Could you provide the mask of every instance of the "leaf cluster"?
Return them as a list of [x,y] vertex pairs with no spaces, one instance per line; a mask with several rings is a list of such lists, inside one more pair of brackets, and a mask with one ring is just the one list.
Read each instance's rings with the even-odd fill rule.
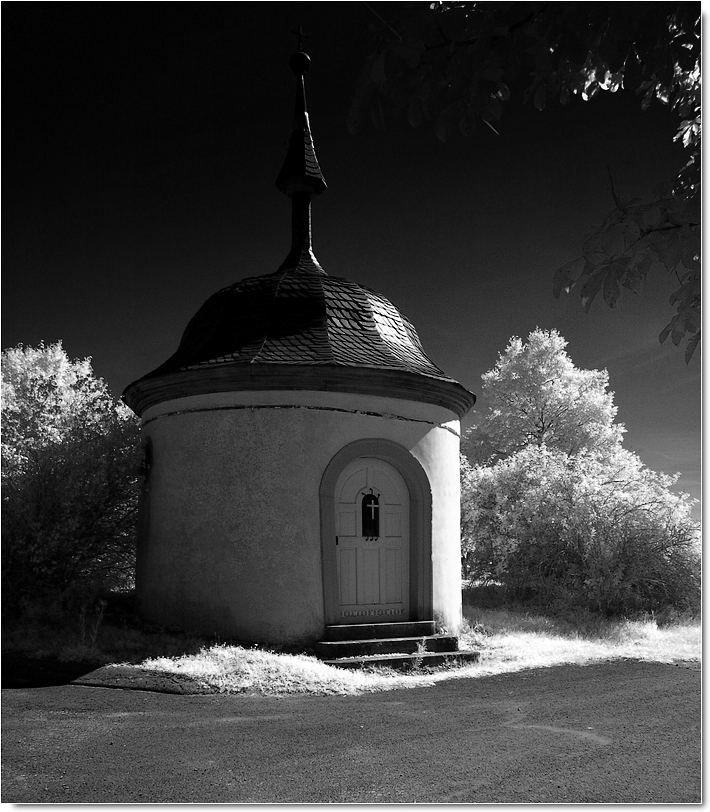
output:
[[661,344],[670,336],[676,346],[689,334],[685,357],[690,362],[701,336],[701,228],[699,199],[693,198],[686,199],[668,195],[668,183],[654,189],[654,199],[649,202],[616,198],[616,207],[599,226],[595,226],[585,241],[582,255],[560,267],[554,275],[553,293],[556,297],[577,288],[587,313],[599,292],[609,307],[615,308],[623,287],[639,295],[650,272],[664,269],[675,274],[680,287],[670,296],[669,303],[676,306],[676,313],[659,335]]
[[615,422],[617,411],[606,370],[585,370],[576,368],[565,349],[567,342],[557,331],[535,328],[524,342],[516,336],[512,337],[494,367],[482,376],[482,401],[486,404],[477,423],[466,432],[462,446],[472,462],[485,464],[508,456],[530,445],[543,446],[574,454],[584,450],[610,452],[617,448],[625,431],[623,425]]
[[38,348],[19,346],[2,352],[2,454],[3,606],[15,611],[27,600],[35,601],[43,594],[62,594],[82,583],[108,587],[130,584],[133,576],[140,451],[137,420],[130,410],[112,397],[104,381],[94,376],[89,359],[70,361],[60,342]]
[[[639,93],[644,109],[654,99],[674,106],[685,120],[690,122],[699,106],[699,82],[693,77],[698,69],[700,50],[700,3],[655,3],[642,6],[628,4],[515,2],[509,3],[435,2],[431,3],[397,3],[389,21],[374,13],[379,22],[370,24],[371,48],[352,99],[348,127],[357,133],[368,116],[375,127],[384,127],[387,118],[405,113],[413,127],[429,119],[441,141],[446,140],[455,127],[465,136],[473,133],[479,120],[490,126],[502,116],[502,103],[513,97],[515,91],[541,111],[552,98],[566,105],[575,95],[587,101],[603,90],[615,92],[622,88]],[[685,139],[691,141],[695,132],[691,122]]]
[[626,202],[613,193],[616,208],[589,236],[581,256],[556,271],[553,294],[577,290],[587,311],[600,291],[609,307],[615,307],[623,287],[638,293],[650,269],[663,268],[677,275],[680,287],[670,300],[677,313],[658,337],[662,343],[670,335],[676,345],[687,335],[686,362],[691,358],[700,340],[699,200],[700,196],[701,89],[700,74],[700,3],[506,3],[436,2],[398,4],[389,21],[374,12],[379,22],[370,24],[371,47],[352,99],[348,121],[350,132],[359,132],[368,117],[376,128],[384,128],[388,118],[405,115],[413,127],[429,121],[440,141],[446,141],[455,131],[470,137],[481,122],[496,132],[505,101],[518,98],[542,111],[552,99],[564,105],[577,97],[587,102],[602,92],[630,91],[638,95],[642,109],[647,109],[654,99],[671,108],[681,118],[675,138],[687,148],[690,157],[674,179],[651,200]]
[[577,369],[565,351],[567,342],[555,331],[535,329],[525,343],[514,336],[492,370],[483,375],[483,397],[488,402],[479,424],[468,431],[462,444],[461,470],[463,563],[465,576],[485,583],[502,583],[514,596],[564,608],[580,607],[609,614],[673,607],[694,609],[699,599],[699,532],[690,515],[692,500],[671,490],[678,478],[647,469],[638,457],[622,447],[623,426],[615,422],[616,413],[606,371]]
[[573,455],[533,445],[490,467],[463,465],[462,492],[464,570],[471,579],[501,583],[516,597],[559,608],[582,608],[610,615],[667,608],[698,609],[700,598],[700,560],[699,527],[690,519],[691,499],[685,494],[675,494],[669,489],[677,478],[647,470],[635,454],[619,448],[612,458],[587,451]]

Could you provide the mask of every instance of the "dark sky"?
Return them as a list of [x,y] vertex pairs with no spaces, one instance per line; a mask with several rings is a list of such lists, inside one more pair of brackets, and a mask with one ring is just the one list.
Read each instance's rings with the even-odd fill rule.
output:
[[440,144],[431,128],[411,129],[405,122],[352,137],[345,127],[350,98],[366,50],[365,29],[390,3],[190,3],[5,3],[3,9],[3,347],[61,340],[71,357],[92,355],[94,367],[118,396],[128,383],[159,365],[175,350],[187,321],[213,292],[244,277],[274,272],[290,245],[290,203],[274,186],[290,131],[294,85],[287,61],[296,44],[292,31],[302,22],[313,63],[307,78],[307,97],[317,155],[330,188],[313,205],[314,251],[326,271],[374,288],[390,298],[415,324],[429,356],[474,393],[512,335],[526,336],[534,327],[557,328],[569,341],[568,352],[578,367],[608,369],[628,445],[653,469],[683,473],[682,488],[700,497],[700,359],[685,366],[682,349],[659,344],[656,336],[674,313],[667,299],[675,287],[669,274],[656,275],[640,298],[627,291],[614,311],[597,302],[585,316],[577,296],[554,300],[550,289],[555,268],[580,254],[584,234],[612,208],[608,170],[618,192],[633,198],[672,176],[684,162],[683,147],[672,142],[677,116],[656,102],[644,113],[636,96],[624,92],[538,111],[513,99],[505,105],[498,135],[481,126],[473,137]]

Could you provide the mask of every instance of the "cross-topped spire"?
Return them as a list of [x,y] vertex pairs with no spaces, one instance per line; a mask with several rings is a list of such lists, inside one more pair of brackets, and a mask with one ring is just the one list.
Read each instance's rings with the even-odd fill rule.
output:
[[302,49],[303,32],[300,24],[298,31],[292,32],[298,36],[298,50],[290,57],[289,64],[296,77],[296,95],[293,127],[285,160],[276,182],[277,187],[292,199],[292,247],[288,257],[284,264],[290,263],[296,254],[301,255],[304,251],[315,262],[311,249],[311,233],[310,218],[311,198],[325,191],[327,187],[315,154],[306,105],[304,76],[310,67],[310,58]]
[[299,24],[299,30],[292,32],[298,36],[298,50],[292,54],[289,63],[297,81],[293,128],[286,158],[276,182],[277,187],[291,198],[296,191],[308,191],[313,195],[319,194],[327,188],[315,154],[306,105],[304,76],[310,67],[310,58],[302,49],[303,31]]

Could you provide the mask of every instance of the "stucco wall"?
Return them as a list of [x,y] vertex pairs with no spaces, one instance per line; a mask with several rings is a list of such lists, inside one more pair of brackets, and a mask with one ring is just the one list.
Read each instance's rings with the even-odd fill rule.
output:
[[432,486],[433,612],[454,632],[458,630],[461,612],[460,589],[458,442],[459,423],[453,413],[441,407],[393,399],[320,392],[249,392],[183,398],[151,408],[144,414],[144,435],[152,440],[153,455],[137,579],[139,599],[143,612],[155,621],[244,640],[300,644],[322,638],[324,622],[320,527],[319,484],[329,461],[348,443],[365,438],[389,439],[403,446],[422,464]]

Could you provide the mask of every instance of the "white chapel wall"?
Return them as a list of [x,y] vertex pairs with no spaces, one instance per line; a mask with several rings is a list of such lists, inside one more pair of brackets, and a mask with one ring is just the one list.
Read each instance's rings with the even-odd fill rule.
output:
[[461,618],[459,528],[458,421],[453,413],[442,407],[395,399],[337,393],[295,392],[228,393],[174,400],[148,410],[144,416],[145,433],[153,442],[148,538],[144,539],[137,585],[142,608],[154,620],[238,639],[298,643],[321,639],[324,624],[319,495],[320,478],[333,456],[348,443],[365,438],[389,439],[407,448],[425,469],[432,488],[432,562],[434,577],[433,612],[454,633],[458,630]]

